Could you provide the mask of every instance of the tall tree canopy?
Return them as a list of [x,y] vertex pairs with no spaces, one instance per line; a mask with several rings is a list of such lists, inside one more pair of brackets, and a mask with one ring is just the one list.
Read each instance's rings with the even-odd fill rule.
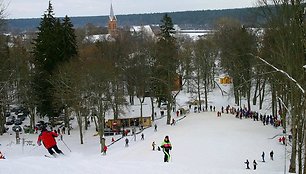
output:
[[63,23],[58,19],[54,17],[53,7],[49,0],[49,5],[47,10],[44,15],[38,28],[38,32],[37,37],[34,41],[34,46],[33,50],[34,58],[34,68],[35,72],[34,83],[34,89],[38,99],[40,103],[38,107],[40,113],[43,115],[53,116],[56,112],[55,108],[52,107],[53,99],[52,94],[52,90],[53,86],[50,82],[50,78],[52,77],[54,71],[58,66],[60,64],[68,60],[77,55],[76,36],[75,37],[73,26],[70,20],[67,16],[64,18]]

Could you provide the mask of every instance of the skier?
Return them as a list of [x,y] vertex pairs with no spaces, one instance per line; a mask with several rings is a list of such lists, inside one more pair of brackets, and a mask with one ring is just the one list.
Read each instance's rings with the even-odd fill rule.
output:
[[0,159],[5,159],[5,157],[0,150]]
[[274,154],[273,149],[270,153],[270,157],[272,161],[273,160],[273,156]]
[[247,158],[246,162],[243,162],[247,165],[246,169],[250,169],[249,166],[249,162]]
[[126,147],[130,146],[128,145],[129,141],[127,137],[125,140],[125,147]]
[[106,145],[104,145],[103,151],[103,155],[106,155],[107,149],[108,149]]
[[165,136],[164,140],[161,145],[162,150],[163,148],[164,156],[164,162],[169,162],[170,158],[170,150],[172,150],[172,146],[170,140],[169,142],[169,137],[167,136]]
[[142,132],[141,136],[141,140],[144,140],[144,134]]
[[256,168],[257,164],[255,160],[254,159],[253,164],[254,170],[256,170]]
[[153,141],[152,146],[152,150],[155,151],[155,145],[156,145],[155,141]]
[[261,156],[262,158],[262,162],[265,162],[265,158],[264,160],[265,156],[265,153],[263,152]]
[[[55,153],[62,154],[63,156],[63,152],[59,149],[58,150],[57,144],[55,139],[58,135],[57,133],[49,131],[44,127],[42,127],[41,132],[41,133],[38,137],[37,143],[39,147],[40,146],[42,141],[45,147],[51,155],[55,157],[56,156]],[[55,150],[55,152],[54,151],[52,150]]]

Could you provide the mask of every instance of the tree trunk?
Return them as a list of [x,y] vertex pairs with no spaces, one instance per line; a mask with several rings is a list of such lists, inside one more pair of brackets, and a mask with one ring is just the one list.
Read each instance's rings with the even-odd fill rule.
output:
[[0,106],[0,135],[3,135],[5,128],[4,126],[6,117],[4,115],[4,111],[2,110],[4,110],[2,106]]
[[256,79],[256,83],[254,92],[253,101],[253,105],[256,105],[257,101],[257,93],[259,89],[259,83],[260,81],[257,77]]
[[259,105],[259,109],[262,109],[263,107],[264,98],[265,94],[266,83],[266,79],[264,79],[264,83],[263,81],[262,85],[259,90],[259,98],[260,102]]
[[30,125],[31,129],[35,129],[35,123],[36,111],[36,107],[32,108],[29,108],[30,114],[29,118],[30,120]]
[[248,87],[247,94],[247,98],[248,110],[251,111],[251,83]]
[[204,80],[205,85],[204,83],[204,88],[205,102],[205,109],[207,112],[208,108],[208,84],[207,83],[208,79]]
[[104,131],[105,125],[105,109],[103,105],[103,103],[104,102],[100,101],[101,103],[99,105],[98,121],[98,129],[100,140],[100,145],[101,147],[100,148],[102,154],[103,150],[103,149],[105,145]]
[[[303,131],[304,139],[304,152],[306,149],[306,125],[305,120],[306,122],[305,113],[306,115],[305,110],[304,108],[304,116],[303,114],[304,118],[304,122],[303,120],[304,126],[304,133]],[[304,168],[303,174],[306,174],[306,157],[305,152],[303,157],[304,157],[303,161],[304,159],[304,166],[303,164]]]
[[171,109],[172,111],[170,103],[168,101],[167,108],[167,122],[166,122],[169,126],[171,123]]
[[83,144],[84,143],[83,140],[83,133],[82,129],[83,131],[82,126],[82,119],[81,112],[80,111],[76,111],[77,116],[77,120],[79,129],[80,137],[80,143]]
[[297,142],[297,138],[296,121],[296,112],[294,112],[294,114],[292,116],[292,126],[291,124],[292,130],[292,149],[290,161],[289,172],[292,173],[296,173],[296,152]]
[[[301,122],[302,120],[301,118],[297,119],[300,120],[298,124],[297,139],[298,145],[297,143],[298,151],[297,149],[298,155],[298,173],[301,174],[302,174],[303,166],[302,167],[303,161],[302,163],[303,142],[303,127]],[[300,114],[299,117],[301,117]],[[305,153],[304,154],[305,156]]]
[[197,109],[201,108],[201,90],[200,86],[201,82],[200,77],[200,73],[198,69],[197,85],[197,89],[198,101],[198,106],[199,108]]
[[153,122],[155,119],[155,118],[154,115],[155,117],[154,111],[155,113],[154,108],[154,98],[152,97],[150,97],[151,101],[151,117]]
[[70,122],[69,117],[68,109],[66,106],[64,109],[65,118],[64,123],[65,121],[65,127],[67,128],[67,132],[69,136],[70,134],[70,127],[69,120]]
[[[145,97],[140,98],[142,97],[138,97],[140,104],[140,112],[141,122],[143,120],[143,104]],[[141,123],[141,124],[142,124],[143,123]]]
[[277,104],[276,95],[275,87],[273,83],[271,87],[272,93],[272,115],[276,115],[278,113],[275,112]]
[[[86,115],[84,115],[85,126],[85,130],[88,130],[88,125],[89,127],[88,122],[88,116]],[[86,113],[86,112],[85,111],[85,113]]]

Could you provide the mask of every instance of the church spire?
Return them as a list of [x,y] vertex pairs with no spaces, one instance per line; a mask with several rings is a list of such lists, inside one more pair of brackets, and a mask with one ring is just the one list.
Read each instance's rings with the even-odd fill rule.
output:
[[111,2],[110,13],[108,25],[108,33],[112,35],[113,37],[117,35],[117,19],[115,15],[114,14],[112,3]]
[[110,12],[110,16],[109,17],[110,21],[117,20],[115,15],[114,14],[112,3],[111,2]]

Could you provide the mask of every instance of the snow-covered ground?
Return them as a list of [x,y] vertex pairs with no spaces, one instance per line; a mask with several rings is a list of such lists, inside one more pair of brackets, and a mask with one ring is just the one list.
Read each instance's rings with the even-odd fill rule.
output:
[[[271,126],[264,126],[261,122],[257,122],[250,119],[238,119],[234,116],[229,114],[223,114],[222,117],[216,117],[216,112],[207,112],[195,113],[191,112],[174,126],[166,125],[165,118],[158,120],[154,123],[158,125],[158,131],[154,132],[154,127],[148,128],[144,130],[145,140],[140,140],[140,134],[138,134],[135,142],[132,136],[128,136],[130,143],[129,147],[125,147],[124,139],[120,140],[108,148],[107,155],[104,156],[100,154],[99,138],[95,135],[95,129],[93,123],[89,130],[84,132],[84,145],[80,144],[79,136],[77,128],[73,129],[72,134],[63,136],[64,142],[68,145],[72,152],[70,152],[62,141],[58,140],[58,146],[66,154],[57,158],[47,158],[43,156],[49,152],[42,146],[15,144],[15,134],[6,134],[0,137],[0,151],[3,152],[7,159],[0,161],[0,174],[31,174],[41,172],[45,174],[52,174],[56,173],[63,174],[99,174],[103,173],[120,174],[124,173],[129,174],[207,174],[241,174],[250,173],[273,174],[284,173],[285,165],[285,146],[280,144],[277,139],[281,136],[282,129]],[[151,145],[154,140],[159,146],[167,134],[173,146],[171,162],[167,163],[163,163],[163,153],[160,151],[153,151]],[[209,95],[209,104],[215,105],[217,109],[228,104],[232,104],[230,96],[221,96],[217,90]],[[31,135],[27,134],[21,134],[21,137],[28,141],[36,142],[38,134]],[[179,105],[183,105],[186,99],[191,99],[184,94],[178,98]],[[251,170],[247,170],[244,162],[247,158],[250,162]],[[269,160],[269,151],[274,150],[274,160]],[[252,170],[253,166],[252,163],[255,159],[258,164],[256,171]],[[266,162],[261,162],[261,155],[264,150]],[[110,144],[112,136],[106,138],[106,144]],[[121,138],[118,134],[115,139]]]

